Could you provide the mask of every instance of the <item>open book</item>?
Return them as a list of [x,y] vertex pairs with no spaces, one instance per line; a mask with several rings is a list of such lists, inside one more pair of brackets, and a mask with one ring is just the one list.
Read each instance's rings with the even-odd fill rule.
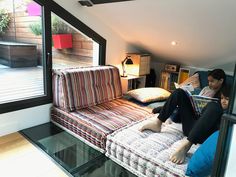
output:
[[176,89],[180,88],[187,91],[191,92],[194,91],[194,86],[193,88],[192,84],[182,85],[184,86],[179,85],[178,83],[174,82],[175,87]]
[[215,101],[213,102],[218,102],[218,99],[217,98],[213,98],[200,95],[192,95],[191,92],[192,91],[194,90],[193,86],[191,84],[183,86],[179,86],[179,84],[175,83],[175,87],[178,88],[179,88],[183,89],[189,98],[192,105],[194,111],[196,115],[200,115],[202,111],[203,108],[210,102]]

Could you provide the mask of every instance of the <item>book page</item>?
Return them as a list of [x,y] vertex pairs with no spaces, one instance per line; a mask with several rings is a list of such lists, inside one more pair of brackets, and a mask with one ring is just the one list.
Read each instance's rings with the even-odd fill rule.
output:
[[188,91],[188,95],[189,93],[191,96],[191,92],[195,90],[194,89],[192,85],[193,84],[189,84],[181,86],[177,83],[175,81],[174,84],[176,89],[180,88],[186,91]]
[[218,98],[214,98],[200,95],[192,95],[192,97],[194,97],[196,99],[206,100],[215,101],[219,101],[219,99]]

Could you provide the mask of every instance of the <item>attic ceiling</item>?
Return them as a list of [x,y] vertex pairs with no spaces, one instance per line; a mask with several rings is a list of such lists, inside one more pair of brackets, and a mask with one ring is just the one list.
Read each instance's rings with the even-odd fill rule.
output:
[[[185,64],[195,66],[213,67],[222,64],[236,61],[236,1],[234,0],[177,0],[136,0],[132,1],[129,1],[113,3],[99,4],[91,7],[84,7],[89,12],[101,19],[106,24],[122,37],[125,41],[135,46],[142,51],[148,52],[155,56],[156,59],[167,59],[179,62]],[[171,45],[172,40],[176,42],[176,45]]]

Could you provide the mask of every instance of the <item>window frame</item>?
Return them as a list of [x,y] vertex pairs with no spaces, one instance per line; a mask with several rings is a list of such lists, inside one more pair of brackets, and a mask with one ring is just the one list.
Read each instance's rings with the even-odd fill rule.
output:
[[96,42],[99,44],[99,65],[105,65],[106,49],[106,39],[105,39],[96,32],[86,25],[81,21],[77,18],[67,11],[62,7],[60,5],[53,1],[48,1],[48,3],[50,7],[51,12],[52,12],[61,18],[74,27],[83,33],[87,36],[91,38]]
[[106,47],[106,40],[101,36],[82,22],[55,2],[51,0],[33,0],[42,6],[43,38],[44,47],[43,54],[43,60],[42,62],[43,68],[44,88],[45,94],[41,96],[33,98],[26,98],[18,101],[14,101],[6,103],[0,104],[0,114],[19,110],[23,109],[42,105],[52,103],[52,79],[51,75],[52,71],[52,51],[51,30],[51,12],[55,13],[58,16],[67,22],[92,39],[99,44],[99,65],[105,65]]
[[230,147],[230,146],[232,139],[233,127],[236,123],[236,115],[234,110],[233,109],[236,103],[236,65],[235,63],[234,73],[233,82],[230,99],[228,112],[222,116],[219,134],[218,140],[217,147],[214,160],[213,169],[211,175],[211,176],[218,177],[224,176],[226,170],[228,159],[228,154]]
[[213,169],[211,175],[211,176],[218,177],[225,176],[227,165],[229,153],[228,153],[230,149],[230,145],[232,141],[233,126],[235,126],[236,122],[236,116],[228,114],[224,114],[222,117],[221,125],[218,140],[217,147],[214,160]]

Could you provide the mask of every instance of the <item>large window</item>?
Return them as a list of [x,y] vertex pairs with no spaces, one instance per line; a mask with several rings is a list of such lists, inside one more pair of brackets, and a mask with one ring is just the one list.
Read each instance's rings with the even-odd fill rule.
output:
[[33,1],[25,0],[0,0],[0,14],[1,24],[0,39],[0,85],[1,83],[0,92],[0,102],[1,112],[6,112],[11,110],[20,109],[28,106],[24,100],[27,100],[32,105],[42,104],[50,101],[49,97],[48,85],[46,82],[46,66],[45,45],[44,41],[46,40],[44,33],[42,33],[35,35],[35,29],[31,28],[31,24],[37,21],[41,24],[43,24],[42,5]]
[[[101,65],[105,64],[105,58],[106,40],[84,24],[60,6],[51,0],[46,1],[42,0],[0,0],[0,76],[0,113],[7,112],[44,104],[51,102],[51,69],[60,68],[97,65]],[[61,32],[65,36],[69,36],[71,43],[65,38],[66,44],[55,42]],[[66,34],[65,31],[70,32]]]
[[[49,2],[51,9],[51,24],[52,40],[53,38],[52,45],[52,56],[53,68],[81,66],[89,66],[104,65],[105,63],[106,40],[101,36],[84,24],[79,20],[53,1]],[[55,34],[59,34],[58,30],[60,33],[67,34],[71,35],[72,41],[67,43],[65,48],[58,46],[54,39]],[[59,27],[59,30],[57,27],[55,30],[55,26]]]
[[99,51],[98,50],[99,46],[97,42],[96,42],[91,38],[87,36],[73,26],[66,22],[61,18],[53,13],[51,13],[52,21],[51,20],[52,38],[52,64],[53,69],[58,69],[76,67],[91,66],[95,66],[99,65],[98,59],[99,55]]

